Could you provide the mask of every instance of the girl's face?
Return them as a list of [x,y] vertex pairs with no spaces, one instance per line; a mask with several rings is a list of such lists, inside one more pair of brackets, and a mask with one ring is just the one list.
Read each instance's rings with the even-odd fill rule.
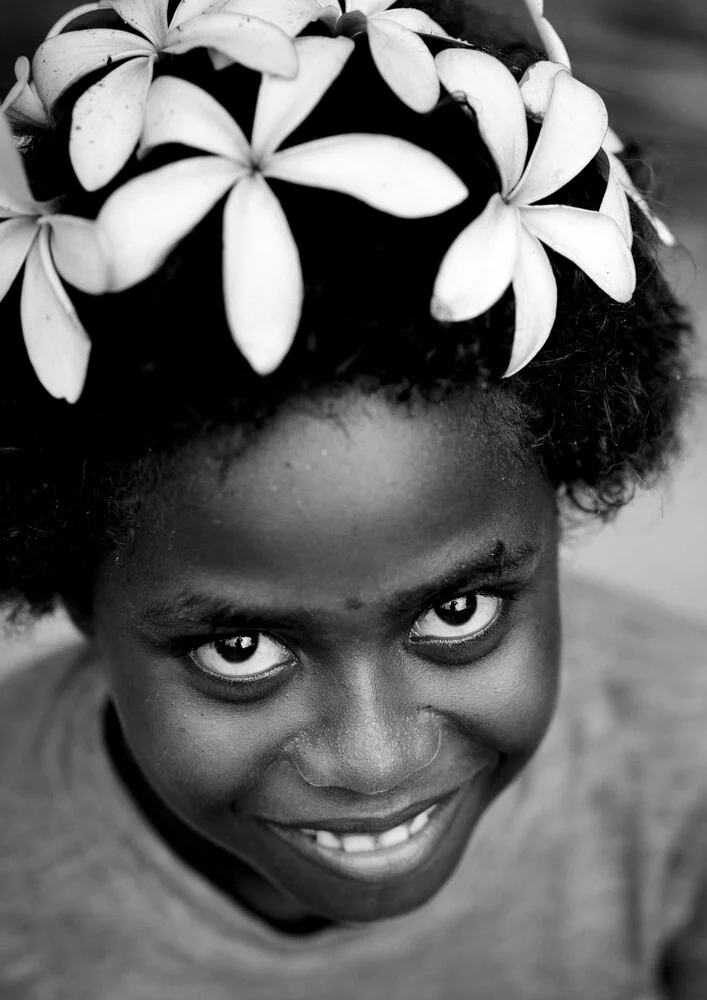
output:
[[[558,665],[557,531],[555,497],[540,470],[515,458],[479,420],[469,400],[408,408],[358,396],[336,402],[336,416],[291,405],[272,420],[240,456],[226,464],[212,445],[194,446],[174,463],[173,474],[151,496],[132,547],[106,562],[98,578],[94,625],[127,747],[160,800],[191,829],[227,851],[251,885],[262,885],[262,913],[293,905],[336,921],[361,922],[398,916],[426,902],[451,875],[482,812],[534,753],[554,710]],[[411,821],[439,801],[427,820]]]

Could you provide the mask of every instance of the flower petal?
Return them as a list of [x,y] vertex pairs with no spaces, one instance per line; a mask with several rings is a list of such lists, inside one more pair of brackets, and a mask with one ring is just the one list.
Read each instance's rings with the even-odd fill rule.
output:
[[621,184],[614,165],[614,157],[607,157],[609,164],[609,173],[606,190],[599,211],[615,221],[623,233],[628,246],[631,247],[633,242],[633,232],[626,193]]
[[42,227],[36,242],[28,256],[21,298],[21,316],[24,339],[30,361],[40,382],[53,397],[73,403],[80,397],[85,381],[91,347],[90,341],[64,288],[57,275],[51,258],[48,227]]
[[4,114],[0,111],[0,217],[8,217],[43,214],[45,207],[36,202],[29,187],[22,158]]
[[549,60],[563,65],[570,69],[571,65],[570,59],[567,50],[558,33],[546,18],[542,17],[535,20],[536,27],[540,36],[543,46],[548,56]]
[[608,115],[603,101],[597,93],[573,78],[569,72],[561,71],[556,75],[550,103],[534,149],[522,178],[509,197],[517,205],[529,205],[557,191],[580,173],[601,148],[608,124]]
[[110,183],[124,167],[137,146],[144,124],[147,95],[152,81],[154,57],[140,58],[120,65],[91,87],[79,98],[74,107],[69,149],[72,166],[81,184],[87,191],[96,191]]
[[33,62],[33,76],[39,96],[45,106],[50,109],[68,88],[86,75],[101,68],[107,68],[117,62],[136,57],[155,54],[155,49],[150,42],[134,34],[120,30],[104,29],[87,29],[58,35],[45,40],[36,52]]
[[208,54],[214,70],[219,71],[234,65],[234,61],[223,53],[213,49],[209,49]]
[[168,29],[168,22],[167,15],[169,0],[111,0],[111,6],[121,18],[151,41],[155,48],[159,49],[164,42]]
[[552,330],[557,311],[557,283],[546,252],[537,238],[521,226],[519,248],[513,279],[513,288],[515,299],[515,331],[511,356],[504,377],[510,377],[526,366],[545,344]]
[[110,266],[110,291],[121,291],[136,285],[158,270],[173,249],[209,212],[238,179],[242,171],[230,161],[210,156],[179,161],[134,179],[118,190],[106,201],[97,218],[98,237]]
[[560,63],[570,70],[571,66],[567,51],[559,35],[544,16],[544,0],[525,0],[526,6],[538,32],[549,59],[554,62]]
[[259,90],[252,133],[252,148],[256,160],[262,162],[299,126],[315,107],[340,73],[355,47],[353,40],[341,37],[332,39],[312,36],[297,39],[294,43],[299,59],[299,71],[294,79],[287,80],[271,76],[264,76]]
[[46,111],[30,81],[31,65],[28,58],[23,56],[16,59],[15,70],[17,81],[0,106],[0,111],[4,112],[9,120],[20,125],[44,128],[48,127],[50,123]]
[[389,8],[395,0],[345,0],[345,12],[359,11],[369,18],[381,13]]
[[463,98],[475,112],[480,133],[492,156],[500,174],[503,196],[507,195],[520,180],[529,146],[525,111],[518,84],[509,70],[497,59],[483,52],[458,49],[447,49],[437,55],[435,61],[441,82],[448,92],[461,94]]
[[401,138],[374,134],[349,134],[320,139],[281,151],[273,155],[265,171],[266,176],[315,187],[338,191],[359,199],[381,211],[404,218],[418,218],[440,214],[461,203],[468,195],[468,190],[454,171],[435,155]]
[[423,11],[412,8],[398,8],[381,12],[375,17],[393,21],[406,28],[417,33],[432,35],[438,37],[448,38],[452,37],[435,21]]
[[422,113],[428,112],[434,108],[439,98],[440,84],[433,57],[426,44],[417,34],[393,20],[382,17],[368,19],[368,36],[371,54],[379,72],[392,91],[412,110]]
[[108,291],[110,287],[110,278],[109,263],[104,255],[96,223],[87,219],[64,215],[55,215],[47,218],[45,225],[51,229],[50,241],[52,257],[56,269],[63,279],[71,285],[89,294],[100,295]]
[[607,153],[616,155],[622,153],[625,147],[624,143],[613,129],[609,128],[608,127],[604,142],[603,147]]
[[500,299],[511,283],[515,267],[519,243],[520,225],[518,211],[505,204],[500,195],[496,194],[491,197],[486,208],[456,239],[446,254],[436,278],[431,309],[433,317],[442,322],[456,322],[471,319],[484,313]]
[[298,250],[280,203],[261,175],[251,174],[240,182],[229,197],[224,214],[224,291],[227,317],[235,343],[256,372],[265,376],[274,371],[289,352],[298,328],[303,298],[303,282]]
[[653,213],[644,197],[634,188],[633,190],[627,190],[627,194],[641,210],[655,231],[660,241],[667,247],[673,247],[677,245],[677,239],[665,223],[657,216]]
[[277,26],[291,38],[296,37],[307,25],[318,17],[322,9],[317,0],[226,0],[222,10],[229,13],[238,13],[257,17]]
[[635,203],[652,226],[661,242],[666,246],[671,247],[675,246],[677,242],[676,238],[662,220],[653,213],[646,199],[635,186],[625,166],[617,156],[609,154],[609,159],[616,177],[629,198]]
[[56,21],[45,37],[50,38],[60,34],[70,25],[80,18],[90,13],[101,10],[111,10],[112,8],[110,0],[96,0],[92,2],[85,3],[73,9]]
[[0,223],[0,301],[5,297],[12,286],[24,263],[37,234],[37,222],[33,219],[19,218]]
[[156,147],[168,143],[178,143],[244,164],[250,161],[250,150],[248,140],[238,124],[220,103],[211,95],[191,82],[171,76],[162,76],[156,80],[150,90],[147,103],[143,136],[138,154],[141,158]]
[[269,73],[290,78],[297,74],[298,65],[296,52],[292,41],[280,28],[259,18],[233,13],[211,13],[194,18],[170,30],[163,51],[177,55],[202,47],[222,53],[233,61],[258,72]]
[[207,13],[221,12],[228,0],[181,0],[176,9],[169,23],[169,30],[173,30],[180,25],[191,19]]
[[319,3],[320,9],[315,20],[320,21],[326,25],[333,34],[336,30],[336,27],[342,15],[342,10],[338,3],[332,4],[325,3],[323,0]]
[[567,68],[558,63],[547,61],[540,61],[530,66],[521,79],[520,84],[520,89],[527,115],[538,121],[542,120],[545,116],[549,107],[556,76]]
[[530,232],[555,251],[570,259],[609,296],[620,302],[629,302],[636,286],[635,264],[623,234],[616,223],[605,215],[596,212],[565,206],[534,206],[520,209],[522,222]]

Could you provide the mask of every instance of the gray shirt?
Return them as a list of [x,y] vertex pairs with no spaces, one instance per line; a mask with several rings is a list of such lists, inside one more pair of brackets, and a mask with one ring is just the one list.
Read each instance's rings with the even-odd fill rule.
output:
[[[429,904],[406,916],[362,927],[328,929],[308,937],[289,937],[250,915],[185,866],[144,822],[114,774],[101,738],[101,713],[107,690],[92,648],[74,645],[0,683],[0,996],[5,1000],[463,1000],[653,1000],[658,997],[705,1000],[707,989],[707,633],[694,624],[669,618],[664,611],[573,581],[564,587],[563,687],[557,714],[541,749],[527,769],[485,814],[452,878]],[[660,986],[667,967],[671,986]]]

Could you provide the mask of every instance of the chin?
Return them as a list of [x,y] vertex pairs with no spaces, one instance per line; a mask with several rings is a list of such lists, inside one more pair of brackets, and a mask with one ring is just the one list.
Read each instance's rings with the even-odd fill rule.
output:
[[302,833],[278,829],[264,822],[251,841],[260,856],[247,858],[267,879],[309,911],[338,923],[369,923],[403,916],[427,904],[452,877],[464,854],[477,824],[494,795],[494,774],[486,772],[485,779],[469,782],[431,814],[424,828],[400,845],[355,854],[323,848]]

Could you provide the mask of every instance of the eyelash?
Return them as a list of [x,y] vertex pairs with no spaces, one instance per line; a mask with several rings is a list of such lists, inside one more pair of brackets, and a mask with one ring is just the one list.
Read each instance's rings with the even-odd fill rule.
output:
[[[290,658],[268,671],[253,678],[228,677],[208,670],[198,664],[194,656],[202,646],[239,635],[250,634],[245,629],[214,638],[213,634],[201,637],[198,641],[192,636],[175,640],[165,645],[165,651],[170,655],[176,658],[188,661],[187,665],[201,678],[206,678],[216,685],[222,687],[238,688],[242,690],[251,690],[256,694],[297,659],[293,652]],[[284,646],[283,642],[263,630],[253,629],[251,633],[268,637]]]
[[442,601],[438,600],[424,608],[417,616],[415,620],[456,598],[468,596],[495,598],[501,603],[498,612],[490,622],[480,631],[471,636],[454,639],[416,637],[415,643],[441,644],[450,647],[458,648],[467,644],[472,644],[480,641],[496,629],[500,622],[506,615],[511,604],[518,596],[518,588],[509,584],[504,586],[488,587],[456,592]]
[[200,666],[193,659],[194,668],[200,675],[204,676],[217,686],[239,689],[246,692],[251,691],[256,694],[265,693],[263,689],[267,689],[268,684],[273,681],[290,666],[297,662],[294,653],[291,658],[272,668],[266,672],[251,678],[243,678],[223,676],[207,670]]
[[[244,692],[262,695],[264,688],[298,659],[293,652],[291,659],[254,678],[227,677],[205,669],[198,664],[193,656],[202,646],[218,641],[213,634],[196,639],[193,635],[169,642],[164,649],[172,656],[189,661],[189,666],[202,677],[222,688],[237,688]],[[416,614],[414,621],[452,599],[470,595],[495,598],[501,602],[499,612],[481,632],[469,637],[457,639],[429,638],[410,640],[420,644],[443,646],[457,648],[479,642],[495,630],[506,616],[509,606],[518,596],[518,587],[507,585],[458,591],[441,600],[437,599],[426,606]],[[253,629],[252,633],[266,636],[282,644],[280,640],[263,630]],[[241,634],[246,634],[247,630],[222,635],[219,639],[226,639]],[[408,631],[409,638],[412,627]]]

